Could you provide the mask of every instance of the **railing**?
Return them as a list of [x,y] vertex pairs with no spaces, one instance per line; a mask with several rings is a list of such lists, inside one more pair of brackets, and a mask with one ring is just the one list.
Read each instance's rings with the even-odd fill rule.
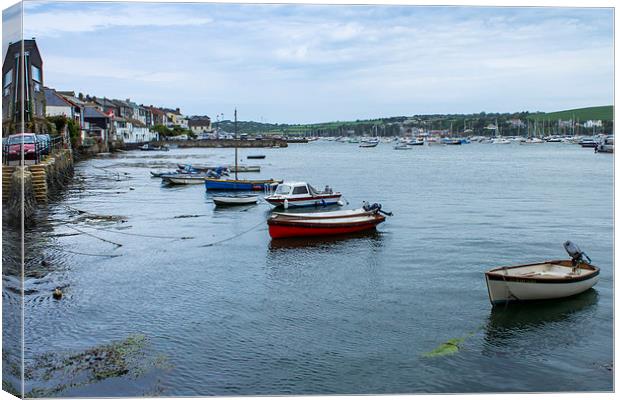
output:
[[[22,161],[26,164],[37,164],[41,162],[43,156],[51,154],[54,151],[64,148],[64,142],[62,137],[52,137],[49,141],[43,140],[36,140],[34,144],[35,150],[34,154],[30,155],[25,154],[9,155],[9,143],[3,143],[2,148],[2,163],[5,165],[21,165]],[[22,151],[25,144],[21,142]]]

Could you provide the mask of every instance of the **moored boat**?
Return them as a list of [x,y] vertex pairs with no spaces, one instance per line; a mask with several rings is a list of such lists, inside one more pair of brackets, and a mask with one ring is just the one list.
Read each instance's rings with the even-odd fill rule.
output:
[[563,298],[579,294],[589,289],[597,283],[599,278],[599,268],[590,264],[590,259],[571,242],[567,241],[563,244],[572,259],[568,260],[554,260],[522,265],[499,267],[486,272],[485,276],[490,302],[494,305],[514,301],[542,300]]
[[406,144],[399,144],[395,146],[394,145],[394,150],[410,150],[413,149]]
[[269,179],[265,180],[251,180],[229,179],[208,178],[204,179],[206,190],[220,190],[224,191],[228,190],[245,191],[262,191],[268,189],[273,185],[283,182],[280,180]]
[[162,183],[169,184],[183,185],[192,184],[202,184],[207,177],[212,176],[207,174],[197,174],[177,173],[172,174],[161,175]]
[[267,202],[277,207],[282,207],[286,208],[293,207],[320,206],[326,206],[335,204],[339,204],[342,194],[339,192],[335,192],[328,186],[321,192],[305,182],[283,182],[277,186],[274,193],[264,198]]
[[376,147],[379,143],[379,141],[364,141],[358,146],[361,148],[371,148]]
[[221,196],[213,196],[213,201],[215,205],[220,206],[233,206],[254,204],[258,202],[258,195],[229,195],[225,196],[219,195]]
[[391,213],[386,213],[381,211],[381,206],[377,204],[369,207],[366,203],[362,210],[352,210],[316,213],[293,214],[275,213],[268,219],[269,233],[273,239],[289,238],[294,237],[327,236],[339,235],[370,230],[375,229],[377,225],[385,221],[385,216],[380,214],[391,215]]
[[245,158],[250,159],[265,159],[266,156],[264,155],[249,155]]

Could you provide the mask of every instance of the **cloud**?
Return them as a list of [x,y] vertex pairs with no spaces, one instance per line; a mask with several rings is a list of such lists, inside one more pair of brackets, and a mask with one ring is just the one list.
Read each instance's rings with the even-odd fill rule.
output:
[[3,61],[10,43],[21,40],[22,36],[22,27],[21,23],[22,9],[22,3],[18,3],[2,11],[2,49]]
[[[210,17],[203,15],[197,15],[187,11],[182,7],[172,5],[152,3],[147,4],[133,3],[122,3],[112,4],[108,3],[80,5],[68,3],[50,4],[50,7],[45,7],[40,3],[24,3],[24,24],[35,37],[46,35],[55,36],[66,33],[88,32],[117,27],[159,27],[192,26],[208,24],[213,21]],[[36,4],[36,8],[29,5],[31,4]]]
[[[415,7],[205,4],[130,4],[126,3],[64,4],[39,3],[38,8],[26,11],[26,36],[36,36],[45,61],[46,84],[70,86],[74,83],[91,94],[112,97],[139,97],[150,103],[163,99],[190,114],[214,114],[236,105],[243,106],[245,117],[285,122],[317,121],[432,112],[457,112],[530,109],[534,110],[571,108],[576,101],[588,104],[610,104],[613,100],[613,12],[607,9],[538,9],[462,7]],[[581,98],[574,91],[578,81]]]

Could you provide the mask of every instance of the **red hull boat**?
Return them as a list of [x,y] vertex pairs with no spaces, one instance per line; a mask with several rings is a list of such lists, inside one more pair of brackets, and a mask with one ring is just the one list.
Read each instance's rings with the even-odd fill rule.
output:
[[317,213],[321,215],[313,216],[310,214],[301,214],[294,216],[282,214],[276,214],[269,218],[268,223],[270,236],[275,239],[294,237],[324,236],[339,235],[375,229],[377,225],[385,220],[385,216],[372,211],[363,213],[344,213],[340,212],[328,213]]

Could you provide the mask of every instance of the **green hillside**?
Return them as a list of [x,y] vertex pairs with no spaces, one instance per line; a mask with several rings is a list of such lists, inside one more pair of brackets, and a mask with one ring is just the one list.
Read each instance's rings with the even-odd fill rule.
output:
[[573,118],[580,121],[594,120],[613,121],[613,105],[603,106],[583,108],[546,113],[539,113],[528,116],[532,120],[549,120],[554,121],[559,119],[564,120],[569,120]]

